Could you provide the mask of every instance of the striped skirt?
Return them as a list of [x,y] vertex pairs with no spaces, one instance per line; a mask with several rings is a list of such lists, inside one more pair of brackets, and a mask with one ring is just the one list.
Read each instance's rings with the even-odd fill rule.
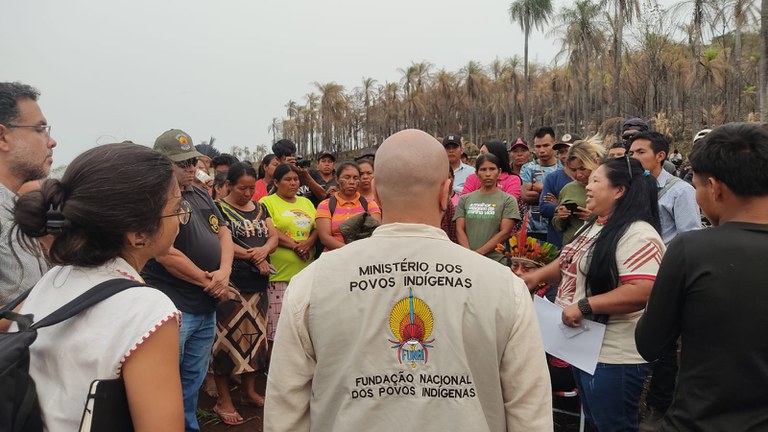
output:
[[268,362],[267,335],[267,323],[268,297],[266,291],[257,293],[238,293],[236,299],[220,302],[217,308],[216,338],[213,347],[212,365],[214,373],[224,375],[250,373],[264,368]]

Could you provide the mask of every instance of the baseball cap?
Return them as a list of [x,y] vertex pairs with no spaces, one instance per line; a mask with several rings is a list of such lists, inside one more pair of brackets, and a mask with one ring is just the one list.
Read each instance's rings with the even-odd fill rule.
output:
[[205,156],[194,148],[192,138],[184,131],[177,129],[170,129],[159,136],[156,140],[153,147],[155,150],[164,155],[174,162],[178,162],[190,159]]
[[561,140],[557,142],[553,145],[553,149],[557,149],[560,147],[569,147],[577,141],[581,140],[582,138],[575,134],[566,134],[562,136]]
[[452,135],[448,135],[443,139],[442,143],[444,147],[450,145],[454,145],[459,146],[463,145],[461,143],[462,136],[458,134],[454,134]]
[[328,151],[324,151],[320,153],[317,158],[317,161],[319,161],[323,158],[327,157],[331,158],[335,163],[336,159],[336,158],[334,154]]
[[509,148],[510,151],[516,147],[520,147],[521,146],[527,148],[525,149],[529,149],[528,145],[522,138],[518,137],[511,145]]
[[648,124],[640,118],[634,117],[636,118],[631,118],[625,121],[622,127],[622,133],[623,133],[629,130],[636,130],[641,132],[649,130]]

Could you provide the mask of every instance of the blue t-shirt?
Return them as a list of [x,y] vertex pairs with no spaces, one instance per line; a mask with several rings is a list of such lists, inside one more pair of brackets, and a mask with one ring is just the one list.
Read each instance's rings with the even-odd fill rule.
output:
[[557,207],[557,203],[549,203],[543,202],[543,197],[548,194],[552,194],[559,199],[559,194],[564,186],[574,180],[566,173],[564,169],[559,169],[545,176],[543,187],[540,197],[540,212],[543,217],[549,220],[547,228],[547,242],[551,243],[560,248],[562,247],[563,233],[553,227],[551,220],[554,216]]
[[[556,159],[556,164],[549,166],[543,166],[534,161],[526,163],[521,169],[520,176],[524,185],[528,183],[534,183],[538,181],[543,183],[546,176],[550,173],[563,168],[562,164],[559,159]],[[549,223],[547,219],[541,216],[539,205],[531,205],[528,207],[529,217],[528,232],[533,233],[547,233]]]

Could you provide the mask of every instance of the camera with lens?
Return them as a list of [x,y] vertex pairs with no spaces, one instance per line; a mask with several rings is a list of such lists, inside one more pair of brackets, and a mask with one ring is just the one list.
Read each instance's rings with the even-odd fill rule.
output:
[[305,159],[301,156],[297,156],[296,161],[296,166],[300,168],[306,169],[310,167],[311,163],[311,159]]

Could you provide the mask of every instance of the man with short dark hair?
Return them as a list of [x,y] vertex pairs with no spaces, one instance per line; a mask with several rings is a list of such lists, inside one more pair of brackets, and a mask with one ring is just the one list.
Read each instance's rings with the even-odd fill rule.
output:
[[215,174],[224,173],[228,173],[229,167],[239,162],[238,158],[230,154],[226,153],[222,153],[212,158],[211,162],[211,166],[214,170]]
[[455,134],[444,136],[442,143],[447,155],[451,169],[454,171],[454,176],[453,189],[456,194],[461,194],[466,180],[470,175],[475,173],[475,169],[461,161],[461,156],[464,150],[461,135]]
[[145,281],[167,295],[182,313],[181,327],[179,333],[180,353],[179,357],[186,431],[199,431],[199,426],[196,413],[199,390],[207,371],[215,334],[215,316],[217,300],[228,298],[230,293],[229,282],[234,254],[232,239],[228,225],[207,192],[193,185],[197,158],[203,155],[192,146],[192,138],[182,130],[170,129],[155,140],[154,149],[174,161],[174,169],[181,191],[183,200],[189,204],[192,214],[188,223],[180,226],[174,244],[166,254],[148,262],[141,273]]
[[[646,132],[636,134],[630,138],[630,156],[640,161],[644,169],[657,179],[659,212],[662,238],[666,246],[678,235],[683,232],[701,229],[700,211],[696,201],[696,191],[691,185],[667,172],[661,167],[669,150],[669,142],[665,136],[657,132]],[[643,420],[644,424],[654,423],[668,408],[672,400],[677,370],[677,344],[674,340],[654,365],[647,398],[650,414]]]
[[546,240],[561,249],[563,245],[563,232],[555,228],[552,223],[557,207],[560,192],[566,185],[574,180],[573,175],[568,168],[566,163],[568,151],[575,142],[582,138],[575,134],[566,134],[554,144],[553,148],[557,153],[558,159],[563,167],[546,175],[543,183],[543,187],[539,204],[541,215],[548,220]]
[[272,145],[272,151],[275,155],[280,163],[289,163],[296,166],[299,174],[300,186],[296,196],[302,196],[309,199],[315,207],[324,199],[327,197],[327,191],[310,175],[310,171],[306,168],[298,167],[296,163],[297,159],[297,149],[295,143],[288,139],[280,139]]
[[334,187],[338,187],[335,177],[334,169],[335,167],[336,158],[334,154],[325,150],[317,157],[317,169],[311,170],[311,174],[315,181],[328,193],[329,189]]
[[37,102],[40,92],[31,86],[16,82],[2,82],[0,86],[0,305],[6,304],[36,283],[49,268],[37,239],[27,239],[31,247],[31,251],[21,245],[14,230],[12,233],[13,217],[12,209],[19,190],[24,183],[45,178],[49,173],[52,162],[53,149],[57,144],[50,134],[51,129]]
[[727,431],[768,430],[768,339],[761,334],[768,326],[768,298],[765,291],[768,269],[764,262],[768,250],[768,131],[756,124],[734,123],[715,128],[689,154],[698,204],[715,228],[681,234],[673,240],[664,256],[644,314],[638,323],[635,336],[638,351],[647,361],[653,361],[671,344],[682,337],[681,360],[674,399],[661,424],[661,431]]
[[546,241],[548,220],[542,216],[540,212],[539,203],[544,186],[543,184],[545,176],[563,167],[556,155],[553,147],[556,142],[554,130],[550,127],[546,126],[536,130],[534,134],[534,151],[537,159],[524,165],[521,170],[520,176],[523,184],[521,192],[521,196],[526,203],[531,204],[528,208],[529,216],[528,233],[532,236]]

